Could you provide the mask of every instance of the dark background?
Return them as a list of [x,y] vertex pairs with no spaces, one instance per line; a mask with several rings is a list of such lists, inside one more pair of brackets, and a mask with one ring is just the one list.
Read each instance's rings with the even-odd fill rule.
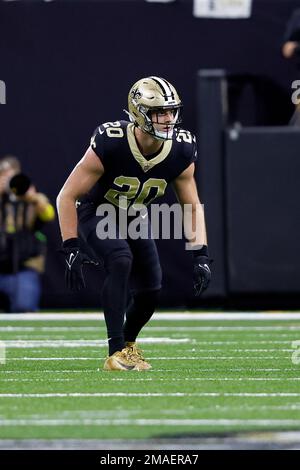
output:
[[[123,108],[127,108],[127,94],[132,83],[143,76],[152,75],[162,76],[171,81],[179,91],[184,103],[184,127],[198,134],[197,72],[201,69],[222,69],[234,76],[238,75],[241,83],[250,83],[236,107],[232,107],[228,122],[239,120],[245,125],[269,126],[286,125],[293,110],[290,100],[292,81],[298,78],[293,61],[286,61],[280,53],[286,23],[293,9],[300,6],[299,1],[289,0],[254,0],[252,16],[246,20],[213,20],[194,18],[192,14],[192,1],[188,0],[167,4],[146,3],[141,0],[131,1],[110,0],[106,1],[13,2],[0,2],[0,79],[5,81],[7,89],[7,104],[0,106],[0,157],[10,152],[21,159],[24,172],[30,175],[39,189],[47,194],[53,202],[70,171],[86,150],[92,132],[99,123],[124,119]],[[297,304],[300,291],[296,282],[286,282],[277,304],[278,282],[271,279],[261,291],[246,280],[241,289],[239,271],[232,270],[228,257],[235,256],[231,246],[237,247],[240,239],[239,228],[247,232],[241,206],[234,213],[229,205],[223,215],[222,230],[225,238],[222,250],[210,245],[217,271],[219,254],[223,260],[221,288],[212,286],[204,297],[196,301],[193,297],[191,282],[191,258],[184,250],[182,241],[162,241],[158,243],[164,274],[164,287],[161,303],[162,307],[220,305],[239,306],[241,290],[245,304],[260,307],[259,296],[263,295],[268,305],[288,304],[292,296]],[[46,230],[49,240],[49,248],[42,306],[46,308],[99,307],[102,271],[88,273],[89,287],[84,293],[76,295],[65,292],[63,277],[63,263],[56,251],[60,244],[58,225],[54,223]],[[289,244],[289,234],[287,230],[279,243],[269,253],[281,262],[285,259],[284,246]],[[259,165],[243,176],[248,182],[248,193],[255,185],[255,171],[260,172]],[[300,165],[295,160],[293,170],[295,191],[286,198],[297,197],[297,184]],[[208,236],[220,228],[212,212],[209,217]],[[251,228],[257,223],[270,223],[262,217],[251,219]],[[288,139],[277,156],[279,161],[290,144]],[[200,155],[197,171],[201,173],[201,165],[210,155]],[[299,204],[293,208],[293,220],[298,221]],[[264,153],[274,145],[272,140],[260,150]],[[201,112],[209,123],[210,108]],[[236,79],[230,94],[234,104]],[[228,223],[233,220],[236,227],[228,232]],[[217,182],[212,181],[211,191],[218,191]],[[258,275],[254,268],[249,274],[249,280]],[[290,206],[283,201],[283,206],[291,216]],[[272,166],[272,158],[268,158],[263,165]],[[257,236],[254,242],[259,249],[261,239]],[[271,274],[268,269],[262,276],[265,280]],[[240,269],[243,273],[245,267],[241,258]],[[281,171],[281,162],[277,167],[277,176]],[[231,193],[225,198],[236,200]],[[169,190],[168,201],[174,201]],[[297,251],[293,263],[298,263]],[[210,201],[202,200],[208,208]],[[238,169],[236,181],[240,181]],[[262,161],[257,153],[258,164]]]

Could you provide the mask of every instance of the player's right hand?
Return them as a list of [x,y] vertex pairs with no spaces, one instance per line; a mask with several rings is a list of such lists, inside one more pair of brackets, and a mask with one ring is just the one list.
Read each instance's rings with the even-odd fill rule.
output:
[[193,277],[194,291],[196,296],[201,295],[203,291],[207,289],[211,279],[211,271],[209,266],[210,262],[209,258],[205,256],[199,256],[194,259],[193,273]]
[[193,255],[193,276],[194,292],[196,296],[201,295],[207,288],[211,280],[211,275],[210,264],[214,261],[209,257],[208,248],[205,244],[200,249],[194,250]]
[[64,254],[65,258],[66,267],[65,268],[65,281],[68,289],[79,291],[86,287],[83,272],[83,264],[92,264],[97,265],[98,263],[94,261],[87,255],[81,251],[79,242],[78,238],[70,238],[72,239],[65,240],[60,251]]

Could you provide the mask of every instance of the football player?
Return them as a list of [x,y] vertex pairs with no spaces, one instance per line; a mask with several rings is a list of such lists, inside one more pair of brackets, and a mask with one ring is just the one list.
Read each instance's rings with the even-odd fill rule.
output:
[[[201,237],[187,239],[193,251],[194,269],[194,287],[196,296],[200,294],[208,287],[211,276],[203,209],[200,203],[194,178],[194,164],[197,154],[195,137],[188,131],[180,129],[182,103],[174,86],[163,78],[152,76],[138,80],[128,92],[128,121],[106,122],[95,129],[89,147],[66,181],[57,198],[57,205],[66,264],[65,276],[68,288],[80,290],[84,285],[83,264],[93,262],[82,248],[81,239],[93,250],[97,262],[102,261],[107,272],[102,291],[102,301],[108,337],[109,354],[104,363],[104,370],[146,370],[151,368],[136,344],[136,338],[143,327],[150,319],[156,307],[161,286],[162,274],[156,246],[151,236],[134,239],[119,236],[103,239],[96,234],[99,217],[96,213],[98,206],[105,203],[120,207],[122,198],[126,198],[125,210],[139,204],[146,206],[163,195],[168,184],[172,183],[180,205],[189,204],[192,209],[191,222],[186,222],[185,233],[192,233],[196,225],[196,216],[200,219]],[[130,276],[134,276],[135,283],[131,303],[126,310]]]

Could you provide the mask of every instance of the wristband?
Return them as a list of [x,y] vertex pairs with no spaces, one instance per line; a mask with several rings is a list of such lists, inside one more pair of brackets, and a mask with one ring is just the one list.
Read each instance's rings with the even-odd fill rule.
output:
[[64,241],[63,240],[62,247],[64,249],[66,248],[79,249],[80,247],[79,239],[76,237],[72,238],[70,238]]
[[193,257],[204,256],[209,257],[208,247],[205,245],[203,245],[201,249],[193,250]]

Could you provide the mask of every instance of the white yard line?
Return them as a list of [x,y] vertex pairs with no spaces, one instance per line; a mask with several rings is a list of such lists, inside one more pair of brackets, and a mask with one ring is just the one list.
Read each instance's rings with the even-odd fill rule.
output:
[[[149,361],[157,360],[184,361],[208,361],[212,360],[216,361],[237,360],[278,360],[278,355],[276,356],[204,356],[190,357],[192,356],[184,357],[179,356],[173,357],[156,357],[146,356]],[[6,364],[13,361],[65,361],[92,361],[99,360],[103,359],[102,355],[92,357],[75,357],[30,357],[6,358]],[[287,356],[280,356],[280,359],[291,359],[291,355]],[[255,368],[252,369],[255,370]]]
[[210,392],[188,393],[184,392],[164,393],[155,392],[143,393],[110,392],[101,392],[89,393],[72,392],[68,393],[0,393],[0,398],[72,398],[83,398],[90,397],[88,398],[109,397],[136,397],[134,398],[143,397],[300,397],[300,393],[292,392],[269,392],[271,393],[261,392],[256,393],[254,392],[233,393],[227,392],[222,393],[218,392]]
[[98,360],[101,358],[97,357],[23,357],[19,358],[6,358],[6,363],[13,361],[25,361],[23,360],[30,361],[63,361],[61,362],[68,361],[91,361]]
[[[36,373],[40,374],[49,373],[53,374],[56,373],[60,374],[63,373],[73,373],[81,374],[86,373],[99,374],[95,369],[82,369],[78,370],[74,369],[45,369],[37,371],[27,370],[0,370],[0,375],[3,374],[31,374]],[[290,371],[298,373],[299,369],[298,367],[290,368],[255,368],[243,367],[241,368],[232,368],[226,369],[230,372],[250,371],[251,372],[283,372]],[[148,371],[148,373],[167,372],[176,372],[178,369],[155,369]],[[200,372],[219,372],[219,369],[213,368],[200,368]],[[185,373],[194,372],[194,369],[185,369]],[[286,378],[282,378],[283,381]]]
[[[3,340],[3,342],[7,348],[34,348],[38,347],[43,348],[71,348],[94,347],[107,347],[107,340],[72,340],[62,339],[60,340]],[[141,339],[141,343],[159,344],[160,343],[172,344],[183,343],[192,343],[193,341],[189,338],[182,338],[154,337],[149,337]]]
[[0,374],[20,374],[24,375],[25,374],[29,374],[31,375],[36,373],[40,374],[43,373],[52,373],[76,373],[80,374],[85,373],[92,373],[94,374],[98,372],[94,370],[96,369],[82,369],[78,370],[72,369],[45,369],[36,371],[28,370],[1,370],[1,367],[0,369]]
[[[93,327],[83,326],[71,326],[67,327],[53,326],[26,326],[0,326],[0,332],[13,332],[17,331],[24,332],[22,331],[29,332],[39,331],[48,332],[77,332],[86,331],[97,332],[101,330],[105,330],[107,327],[98,325]],[[1,318],[1,312],[0,314],[0,320]],[[22,322],[23,324],[23,319]]]
[[[189,311],[183,312],[155,313],[151,320],[217,320],[267,320],[300,320],[300,312],[227,312],[221,313],[217,312],[203,313],[193,313]],[[24,320],[28,321],[35,320],[41,321],[46,320],[98,320],[104,320],[103,313],[90,313],[36,313],[14,314],[8,314],[4,313],[0,314],[0,320],[19,321]]]
[[[64,336],[56,336],[55,334],[53,339],[51,335],[44,336],[36,335],[35,336],[29,335],[19,335],[12,337],[15,339],[6,339],[2,337],[1,341],[9,344],[9,342],[20,343],[24,342],[33,343],[37,340],[43,344],[47,341],[48,342],[52,342],[61,341],[65,343],[74,341],[75,342],[79,342],[86,341],[87,343],[94,342],[101,342],[95,345],[96,347],[103,343],[107,344],[107,340],[91,339],[81,340],[83,339],[71,339]],[[203,346],[203,345],[214,346],[223,346],[227,347],[233,345],[272,345],[276,344],[281,345],[290,345],[294,338],[292,338],[289,340],[266,340],[232,341],[202,341],[198,339],[193,339],[189,338],[188,341],[196,345]],[[148,342],[147,338],[141,338],[137,341],[140,343],[142,342],[146,343]],[[181,342],[188,342],[186,341],[181,341],[188,338],[172,338],[172,340],[178,340]],[[214,348],[214,350],[222,350],[219,348]],[[159,342],[159,337],[157,337],[157,341],[152,342]],[[149,351],[149,348],[146,349]]]
[[[175,378],[160,378],[156,377],[136,378],[109,378],[101,377],[101,382],[126,382],[126,383],[131,381],[135,383],[138,382],[167,382],[165,383],[174,382],[192,382],[201,381],[203,382],[208,381],[219,382],[230,381],[234,382],[251,381],[261,381],[265,382],[272,381],[282,382],[293,381],[300,381],[300,377],[284,377],[280,378],[260,377],[236,377],[232,378],[226,377],[219,378],[209,377],[197,377]],[[55,378],[51,377],[50,379],[48,378],[1,378],[1,382],[45,382],[43,383],[56,382],[77,381],[77,378]],[[94,381],[94,376],[89,379]]]
[[[41,350],[49,348],[83,348],[97,347],[99,348],[107,346],[107,340],[70,340],[66,339],[52,340],[15,340],[4,340],[2,341],[6,348],[25,349],[35,348]],[[145,344],[195,344],[195,347],[190,350],[192,352],[220,352],[224,351],[224,348],[215,348],[211,349],[207,348],[200,348],[196,346],[195,341],[188,338],[171,338],[157,337],[153,338],[149,337],[147,338],[141,338],[138,343]],[[242,348],[228,348],[228,344],[224,342],[227,352],[292,352],[294,348],[248,348],[250,349]],[[286,343],[291,344],[291,341]]]
[[[151,324],[146,325],[143,331],[168,331],[166,332],[172,331],[179,332],[190,331],[188,332],[199,331],[223,332],[250,331],[263,331],[267,332],[296,331],[300,330],[300,325],[290,325],[280,326],[276,325],[272,326],[238,326],[240,325],[232,326],[192,326],[154,326]],[[76,332],[80,333],[86,331],[90,331],[96,333],[107,330],[105,326],[97,325],[93,327],[83,326],[71,326],[67,327],[51,326],[37,326],[33,327],[23,326],[25,319],[21,321],[22,326],[0,326],[0,332],[35,332]],[[2,320],[1,313],[0,314],[0,320]]]
[[[163,357],[158,357],[146,356],[150,361],[155,360],[175,360],[177,361],[196,360],[200,361],[205,360],[243,360],[278,360],[278,355],[276,356],[196,356],[189,356]],[[97,360],[102,358],[100,357],[76,357],[78,356],[70,357],[28,357],[24,356],[26,357],[12,358],[7,357],[6,361],[7,363],[13,361],[25,361],[23,360],[32,361],[88,361],[92,361]],[[280,356],[280,359],[291,359],[291,355],[287,356]]]
[[[148,356],[149,361],[215,361],[219,360],[222,361],[243,360],[247,360],[251,359],[253,362],[258,360],[262,361],[269,360],[278,360],[278,356],[195,356],[190,356],[160,357],[156,357]],[[76,356],[72,357],[29,357],[25,356],[23,357],[11,358],[7,357],[6,362],[7,363],[14,361],[18,362],[19,361],[50,361],[48,362],[55,361],[97,361],[103,357],[97,356],[93,357],[89,356],[79,357]],[[291,359],[291,356],[280,356],[280,359]]]
[[45,419],[39,418],[37,419],[0,419],[0,426],[85,426],[118,426],[122,425],[127,426],[195,426],[238,426],[243,425],[264,426],[300,426],[300,419],[285,419],[281,420],[277,419],[85,419]]
[[49,384],[51,382],[63,382],[76,381],[76,378],[55,378],[51,377],[51,379],[33,378],[1,378],[1,382],[19,382],[17,383],[26,382],[40,382],[47,383]]

